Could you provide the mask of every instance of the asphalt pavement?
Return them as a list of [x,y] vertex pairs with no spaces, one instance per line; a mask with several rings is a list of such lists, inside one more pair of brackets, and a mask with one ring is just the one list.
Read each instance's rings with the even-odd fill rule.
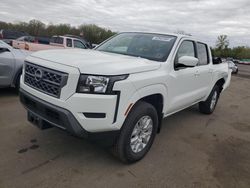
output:
[[49,129],[42,131],[30,124],[26,119],[26,112],[20,103],[17,95],[13,89],[0,89],[0,188],[9,188],[13,187],[24,188],[42,188],[46,187],[61,188],[72,187],[76,188],[91,187],[154,187],[181,188],[250,188],[250,66],[244,65],[239,65],[239,74],[232,77],[231,85],[221,96],[215,111],[212,115],[206,115],[200,114],[196,105],[169,117],[163,121],[162,132],[158,134],[150,151],[144,159],[132,165],[126,165],[117,160],[105,149],[89,142],[72,136],[56,128]]

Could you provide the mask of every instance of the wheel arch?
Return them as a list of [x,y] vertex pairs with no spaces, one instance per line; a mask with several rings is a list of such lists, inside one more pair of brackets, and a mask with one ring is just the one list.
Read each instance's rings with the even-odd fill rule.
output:
[[139,90],[137,90],[136,95],[135,94],[132,100],[131,100],[133,104],[132,106],[128,107],[128,114],[135,105],[136,104],[140,101],[146,102],[150,104],[155,107],[156,110],[158,115],[158,123],[159,121],[158,128],[158,133],[160,132],[163,115],[165,109],[164,109],[166,105],[167,89],[164,85],[158,84],[160,85],[153,85],[145,87]]
[[146,96],[142,98],[138,101],[136,102],[142,101],[146,102],[152,105],[156,109],[158,116],[158,128],[157,132],[159,133],[161,129],[161,125],[163,116],[163,110],[164,102],[163,104],[164,99],[162,94],[158,93],[154,94],[151,95],[147,96]]
[[219,88],[220,94],[223,90],[223,87],[226,82],[225,78],[223,77],[216,79],[218,81],[215,81],[213,85],[210,86],[212,86],[209,91],[207,95],[205,97],[203,101],[205,101],[209,96],[209,95],[213,89],[216,84]]
[[20,67],[19,67],[15,74],[13,79],[12,86],[16,87],[17,83],[17,80],[18,78],[22,73],[23,66],[22,66]]
[[225,78],[222,78],[218,79],[216,83],[215,82],[214,86],[217,85],[219,87],[220,91],[220,93],[223,89],[223,85],[224,85],[226,81]]

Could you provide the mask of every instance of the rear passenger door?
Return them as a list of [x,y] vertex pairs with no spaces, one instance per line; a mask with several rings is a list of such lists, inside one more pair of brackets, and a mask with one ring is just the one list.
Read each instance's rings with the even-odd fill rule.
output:
[[207,96],[207,95],[210,91],[209,92],[211,82],[212,80],[212,69],[210,69],[210,63],[209,50],[207,45],[203,43],[197,42],[196,45],[197,52],[197,56],[199,60],[197,67],[198,67],[198,72],[197,79],[199,80],[197,83],[199,87],[200,96],[203,97]]

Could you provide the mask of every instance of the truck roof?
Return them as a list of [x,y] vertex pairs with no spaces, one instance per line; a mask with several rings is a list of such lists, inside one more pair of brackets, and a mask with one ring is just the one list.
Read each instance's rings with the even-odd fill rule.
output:
[[168,35],[175,36],[180,39],[182,38],[186,38],[192,40],[198,41],[203,43],[207,43],[203,41],[198,38],[195,38],[197,37],[181,34],[172,33],[168,32],[170,33],[166,32],[159,32],[155,31],[157,32],[153,31],[152,32],[146,31],[125,31],[123,32],[118,32],[121,33],[144,33],[153,34],[157,34]]

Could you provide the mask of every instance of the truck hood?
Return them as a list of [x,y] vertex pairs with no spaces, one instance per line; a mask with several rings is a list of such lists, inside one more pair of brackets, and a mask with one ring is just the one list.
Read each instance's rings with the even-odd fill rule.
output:
[[150,71],[157,69],[161,66],[161,62],[152,61],[142,58],[123,55],[105,52],[94,50],[70,49],[62,49],[58,50],[49,50],[36,52],[31,55],[33,57],[53,62],[78,68],[81,73],[91,74],[110,75],[116,75],[134,73]]

